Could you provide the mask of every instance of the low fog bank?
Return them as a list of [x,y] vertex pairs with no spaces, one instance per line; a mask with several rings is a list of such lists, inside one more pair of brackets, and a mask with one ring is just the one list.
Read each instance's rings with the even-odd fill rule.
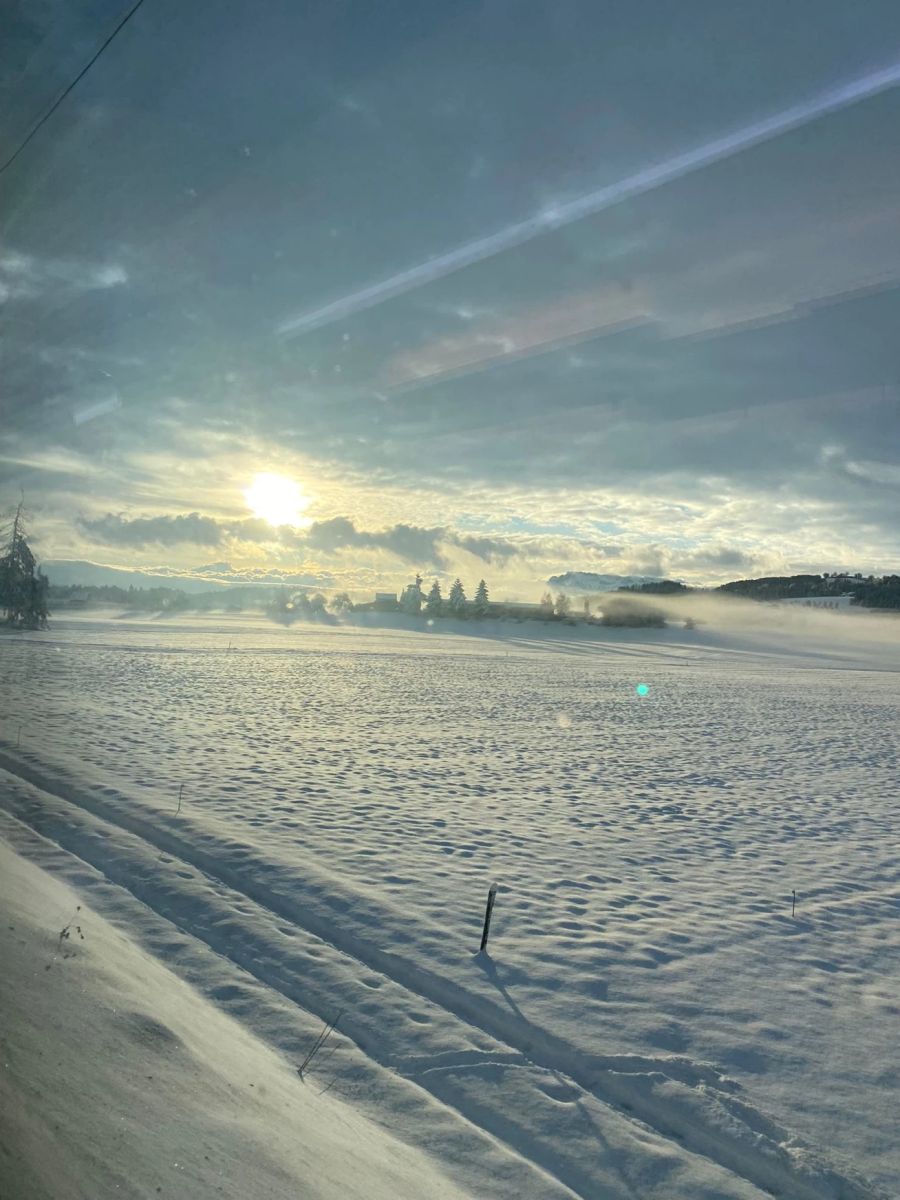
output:
[[[363,637],[367,642],[380,634],[389,638],[413,635],[427,641],[444,637],[527,644],[592,643],[599,651],[604,644],[678,645],[682,650],[691,648],[832,659],[844,666],[858,665],[900,671],[900,612],[854,608],[832,611],[791,604],[762,602],[708,593],[669,596],[612,593],[590,598],[591,618],[586,620],[581,601],[573,597],[571,614],[563,619],[503,616],[429,618],[400,612],[359,611],[327,612],[318,620],[302,618],[283,625],[262,612],[178,612],[124,611],[118,606],[100,607],[80,612],[61,612],[52,617],[47,632],[10,634],[18,639],[50,642],[70,636],[107,639],[115,628],[126,638],[141,629],[158,639],[164,631],[190,642],[237,638],[246,649],[248,639],[288,646],[311,636]],[[630,616],[611,626],[600,623],[604,607]]]
[[876,610],[853,606],[840,610],[830,610],[793,603],[756,601],[718,594],[691,593],[686,595],[667,596],[630,594],[629,599],[637,606],[661,613],[670,627],[694,622],[697,632],[754,637],[772,637],[782,640],[820,641],[832,645],[900,648],[900,611]]

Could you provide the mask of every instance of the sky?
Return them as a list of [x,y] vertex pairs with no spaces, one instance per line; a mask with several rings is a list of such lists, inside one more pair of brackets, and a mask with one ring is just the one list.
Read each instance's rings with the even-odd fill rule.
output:
[[[265,0],[147,0],[0,179],[0,509],[9,510],[24,491],[33,545],[46,564],[69,559],[220,581],[280,578],[359,593],[424,577],[488,579],[496,596],[532,596],[549,575],[567,571],[670,576],[701,585],[754,575],[847,570],[881,574],[900,570],[900,15],[896,0],[755,0],[629,0],[458,0],[454,3]],[[116,0],[4,0],[0,61],[0,164],[87,62],[129,7]]]

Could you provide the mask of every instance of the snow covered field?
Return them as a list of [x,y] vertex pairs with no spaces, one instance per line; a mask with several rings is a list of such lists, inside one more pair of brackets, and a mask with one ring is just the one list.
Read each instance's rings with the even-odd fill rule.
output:
[[[333,1097],[320,1097],[303,1086],[284,1061],[91,910],[72,889],[0,844],[0,893],[6,920],[0,928],[4,1069],[0,1077],[3,1119],[9,1132],[0,1155],[0,1194],[7,1200],[94,1200],[107,1196],[182,1196],[197,1200],[231,1195],[330,1200],[335,1195],[362,1200],[415,1200],[424,1192],[441,1200],[457,1200],[462,1194],[439,1175],[424,1155],[400,1144]],[[29,849],[41,858],[39,843]]]
[[[900,1093],[900,870],[897,865],[900,640],[888,619],[819,614],[776,628],[627,631],[524,625],[421,629],[278,627],[248,617],[158,621],[59,619],[50,632],[1,640],[0,827],[14,848],[75,885],[90,905],[295,1065],[322,1022],[341,1014],[335,1048],[299,1086],[351,1104],[432,1159],[460,1193],[478,1197],[703,1198],[782,1196],[794,1200],[896,1195],[900,1173],[895,1120]],[[487,888],[499,884],[488,957],[477,954]]]

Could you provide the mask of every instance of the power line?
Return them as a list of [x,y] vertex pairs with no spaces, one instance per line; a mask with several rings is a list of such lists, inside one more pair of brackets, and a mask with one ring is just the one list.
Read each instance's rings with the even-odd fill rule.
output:
[[11,165],[40,129],[58,108],[94,64],[100,56],[140,7],[144,0],[137,0],[112,31],[96,52],[72,82],[66,87],[49,108],[37,121],[15,151],[0,167],[0,175]]

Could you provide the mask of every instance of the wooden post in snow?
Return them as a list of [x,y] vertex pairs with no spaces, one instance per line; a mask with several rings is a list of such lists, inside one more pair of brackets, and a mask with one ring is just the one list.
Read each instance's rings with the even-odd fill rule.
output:
[[489,936],[492,914],[497,892],[497,884],[493,883],[490,888],[487,900],[483,930],[480,948],[480,952],[485,952],[487,945]]

